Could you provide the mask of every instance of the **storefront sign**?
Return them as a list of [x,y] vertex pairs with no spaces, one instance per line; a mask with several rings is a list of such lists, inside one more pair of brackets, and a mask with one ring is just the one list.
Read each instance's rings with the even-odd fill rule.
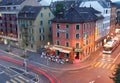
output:
[[66,30],[62,30],[58,29],[57,32],[62,32],[66,33],[67,31]]
[[74,52],[81,52],[82,50],[83,49],[75,48]]

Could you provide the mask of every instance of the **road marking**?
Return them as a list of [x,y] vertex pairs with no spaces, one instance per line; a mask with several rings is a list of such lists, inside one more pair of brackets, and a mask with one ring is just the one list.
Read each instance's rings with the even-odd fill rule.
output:
[[101,62],[97,62],[94,66],[95,67],[97,67],[100,63]]
[[115,64],[113,65],[112,66],[110,70],[114,70],[116,66]]
[[28,82],[30,81],[26,79],[21,76],[17,76],[27,82]]
[[108,64],[108,66],[106,68],[106,69],[110,69],[108,68],[113,64]]
[[96,61],[92,63],[91,66],[94,66],[97,62]]
[[17,83],[15,80],[11,79],[10,80],[11,82],[16,83]]
[[26,83],[21,80],[15,77],[14,79],[20,82],[21,83]]
[[104,62],[102,62],[98,67],[100,68],[103,64],[104,66]]
[[6,83],[11,83],[8,81],[6,81]]
[[120,52],[115,58],[112,63],[116,63],[115,62],[118,58],[120,56]]
[[102,68],[105,68],[108,64],[109,63],[105,63]]

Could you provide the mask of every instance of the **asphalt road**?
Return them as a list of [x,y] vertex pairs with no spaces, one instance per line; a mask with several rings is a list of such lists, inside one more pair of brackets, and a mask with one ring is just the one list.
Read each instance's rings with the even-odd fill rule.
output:
[[114,71],[118,63],[120,63],[120,50],[119,52],[120,46],[118,47],[117,47],[115,51],[111,54],[103,54],[101,51],[100,55],[101,53],[101,57],[100,57],[89,66],[89,67],[82,69],[70,71],[51,71],[56,74],[54,75],[57,75],[61,82],[62,83],[67,83],[65,82],[70,83],[113,83],[113,80],[109,78],[112,77],[112,73],[114,73]]
[[[34,83],[33,79],[38,78],[39,78],[39,83],[50,83],[49,79],[43,75],[39,73],[39,74],[36,72],[28,68],[27,69],[28,72],[25,72],[25,67],[17,64],[15,63],[11,63],[14,62],[16,61],[12,60],[12,62],[10,62],[10,59],[9,62],[4,60],[0,59],[0,83]],[[0,55],[4,56],[3,55],[3,54],[6,55],[4,53],[0,53]]]

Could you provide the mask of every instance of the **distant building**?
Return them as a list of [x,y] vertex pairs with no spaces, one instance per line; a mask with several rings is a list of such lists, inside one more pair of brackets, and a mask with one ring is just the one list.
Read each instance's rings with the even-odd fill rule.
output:
[[37,1],[33,0],[2,0],[0,3],[0,42],[4,42],[6,44],[10,44],[16,46],[18,46],[18,21],[17,17],[18,19],[18,14],[20,10],[25,6],[23,5],[32,5],[36,6],[34,5],[39,5]]
[[110,34],[108,35],[112,35],[110,36],[115,35],[115,30],[116,28],[115,24],[116,26],[116,19],[117,15],[116,12],[117,6],[115,5],[117,4],[111,3],[111,13],[110,26]]
[[51,44],[52,34],[51,23],[51,19],[55,18],[54,17],[49,7],[47,6],[24,6],[22,10],[19,12],[18,16],[19,30],[18,28],[19,34],[18,32],[19,40],[19,44],[21,48],[26,48],[26,49],[34,52],[44,47],[44,45],[49,44],[47,43]]
[[117,14],[116,19],[116,33],[120,33],[120,5],[119,4],[117,5],[116,14]]
[[100,48],[104,42],[104,40],[107,36],[108,34],[109,36],[110,30],[110,24],[111,10],[111,1],[109,0],[84,0],[80,3],[79,7],[92,7],[97,10],[100,11],[102,16],[104,17],[103,22],[104,23],[99,24],[99,26],[97,26],[97,24],[96,25],[97,27],[96,28],[96,30],[99,30],[97,32],[99,33],[96,39],[96,45],[95,46],[96,50]]
[[52,26],[53,30],[53,47],[51,48],[55,54],[61,57],[69,59],[76,61],[76,60],[81,61],[85,60],[91,53],[95,51],[95,33],[96,21],[102,19],[102,16],[100,17],[94,14],[96,14],[100,13],[100,12],[96,10],[91,7],[71,7],[70,9],[65,12],[63,17],[55,17],[53,20]]

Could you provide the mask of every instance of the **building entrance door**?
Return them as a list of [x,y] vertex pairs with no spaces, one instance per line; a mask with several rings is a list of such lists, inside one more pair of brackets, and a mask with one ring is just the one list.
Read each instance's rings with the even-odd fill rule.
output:
[[76,54],[75,59],[79,59],[79,52],[76,52]]

